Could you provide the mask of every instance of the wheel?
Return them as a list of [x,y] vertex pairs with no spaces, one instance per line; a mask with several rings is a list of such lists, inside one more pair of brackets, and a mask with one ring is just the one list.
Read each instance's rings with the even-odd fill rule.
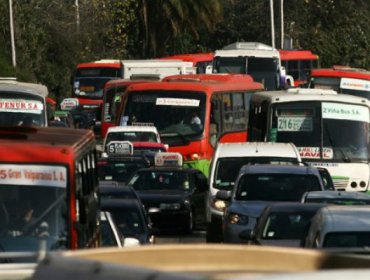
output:
[[194,227],[194,214],[192,209],[189,214],[189,218],[187,228],[186,226],[185,233],[188,234],[192,234]]
[[213,223],[207,223],[206,240],[207,243],[221,243],[223,240],[222,236],[221,229],[217,227],[218,226]]

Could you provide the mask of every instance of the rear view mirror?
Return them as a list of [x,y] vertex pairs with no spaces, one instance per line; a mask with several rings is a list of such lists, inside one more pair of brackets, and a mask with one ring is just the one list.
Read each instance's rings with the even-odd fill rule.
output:
[[124,238],[123,242],[123,246],[126,247],[135,247],[140,246],[140,243],[138,239],[129,237],[125,237],[127,238]]
[[231,199],[231,191],[220,190],[220,192],[219,190],[216,194],[216,198],[220,200],[226,201],[230,201]]

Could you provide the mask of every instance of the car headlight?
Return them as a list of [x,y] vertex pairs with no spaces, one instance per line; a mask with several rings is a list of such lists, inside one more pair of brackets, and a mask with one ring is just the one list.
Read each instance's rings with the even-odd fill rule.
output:
[[239,214],[234,213],[230,213],[228,216],[228,222],[231,224],[243,225],[247,225],[249,221],[249,218],[250,217]]
[[212,207],[217,210],[220,211],[224,212],[224,211],[226,207],[226,205],[225,201],[216,199],[215,198],[212,202]]
[[161,203],[160,205],[160,209],[163,210],[177,210],[181,209],[181,204],[179,203]]

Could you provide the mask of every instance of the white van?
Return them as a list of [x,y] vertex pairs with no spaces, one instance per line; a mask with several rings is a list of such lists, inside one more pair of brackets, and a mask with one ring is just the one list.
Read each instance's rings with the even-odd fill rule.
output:
[[302,163],[299,152],[295,146],[291,143],[261,142],[244,142],[240,143],[222,143],[218,144],[211,163],[209,177],[209,188],[206,211],[207,227],[207,242],[222,242],[222,221],[223,211],[226,205],[224,201],[216,199],[216,193],[220,190],[232,190],[240,169],[243,165],[250,164],[273,164],[296,165],[301,165]]

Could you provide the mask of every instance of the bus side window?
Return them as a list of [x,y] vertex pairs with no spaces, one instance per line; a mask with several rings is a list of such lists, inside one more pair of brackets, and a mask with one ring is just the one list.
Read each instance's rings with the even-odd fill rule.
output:
[[222,123],[222,132],[228,131],[232,130],[234,120],[233,117],[232,97],[230,93],[223,93],[222,96],[222,116],[223,114]]
[[219,137],[221,130],[221,126],[220,128],[221,123],[220,104],[219,99],[217,95],[213,95],[211,101],[210,124],[209,137],[210,144],[214,147],[216,146],[218,137]]

